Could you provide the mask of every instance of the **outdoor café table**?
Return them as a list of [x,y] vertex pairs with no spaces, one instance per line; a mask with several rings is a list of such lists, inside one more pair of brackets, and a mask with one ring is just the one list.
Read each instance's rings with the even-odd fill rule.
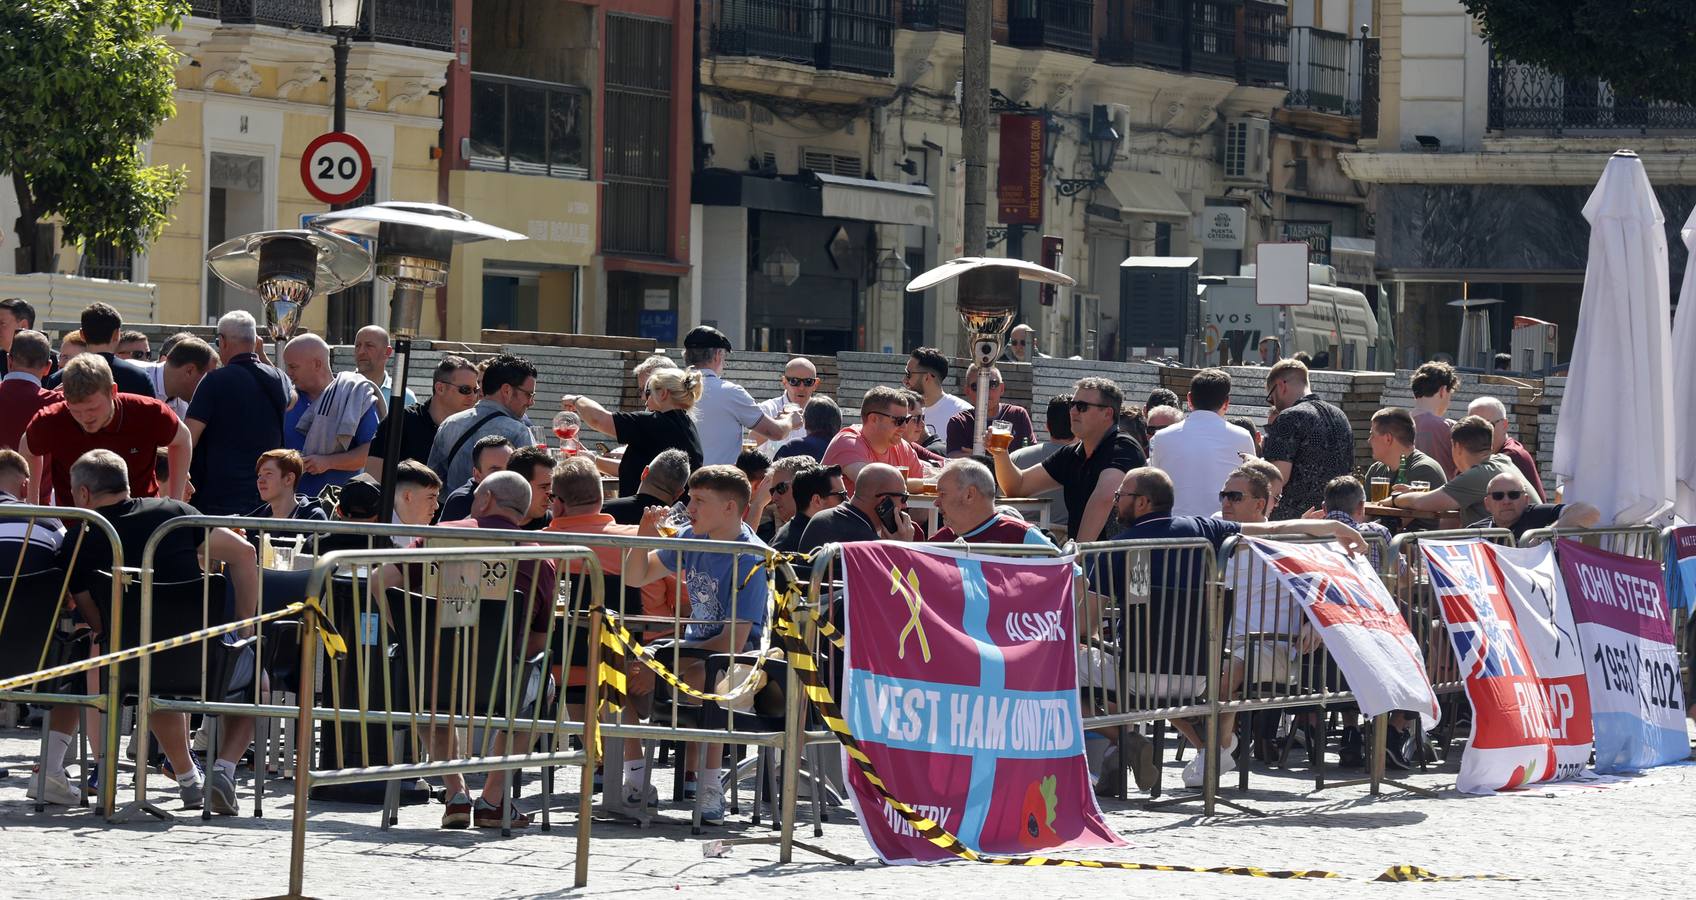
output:
[[[1046,529],[1052,527],[1051,514],[1052,498],[1000,498],[995,501],[996,506],[1007,506],[1015,510],[1028,522],[1034,521],[1038,526]],[[909,510],[928,510],[928,533],[935,534],[942,524],[940,512],[936,505],[936,494],[914,493],[909,496],[908,503]]]

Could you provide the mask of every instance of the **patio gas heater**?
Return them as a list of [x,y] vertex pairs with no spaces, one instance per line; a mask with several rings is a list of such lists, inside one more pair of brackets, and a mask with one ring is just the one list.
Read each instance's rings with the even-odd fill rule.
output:
[[313,297],[346,289],[365,280],[372,270],[372,256],[354,240],[308,228],[257,232],[239,236],[212,248],[205,256],[208,267],[224,283],[243,292],[258,295],[264,304],[265,323],[274,342],[274,362],[280,369],[283,344],[297,331],[302,313]]
[[412,341],[421,325],[425,291],[445,285],[454,245],[490,239],[509,241],[526,239],[525,235],[475,220],[459,210],[433,203],[392,201],[325,213],[313,219],[312,226],[327,232],[375,241],[375,278],[392,284],[389,329],[394,345],[393,391],[386,415],[388,446],[383,448],[384,470],[379,518],[384,521],[390,518],[403,429],[400,424]]
[[942,264],[920,275],[907,285],[908,292],[920,292],[958,278],[957,307],[962,323],[972,343],[972,357],[979,367],[976,420],[974,425],[973,454],[982,455],[988,416],[988,367],[994,364],[1003,349],[1003,338],[1019,312],[1021,280],[1069,287],[1076,282],[1070,277],[1036,263],[1015,259],[973,257],[961,257]]

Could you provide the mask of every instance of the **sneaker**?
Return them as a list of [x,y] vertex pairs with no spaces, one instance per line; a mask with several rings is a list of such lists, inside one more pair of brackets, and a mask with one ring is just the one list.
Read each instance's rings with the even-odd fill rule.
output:
[[657,787],[651,783],[644,784],[625,784],[623,802],[627,808],[638,810],[658,807],[659,799]]
[[[474,804],[473,821],[478,828],[497,829],[502,828],[502,810],[486,800],[480,798]],[[510,828],[521,829],[529,827],[531,820],[530,816],[512,807],[510,815]],[[507,800],[507,805],[511,809],[511,801]]]
[[1361,768],[1365,765],[1364,744],[1363,736],[1359,728],[1350,726],[1344,728],[1339,749],[1339,766],[1343,768]]
[[84,796],[92,798],[98,796],[100,788],[99,771],[99,764],[90,764],[87,774],[83,779],[82,786]]
[[1413,752],[1411,729],[1399,729],[1392,726],[1387,728],[1387,735],[1385,751],[1385,762],[1387,767],[1402,770],[1410,770],[1415,767],[1412,756]]
[[214,815],[239,815],[236,791],[232,778],[215,768],[206,778],[205,789],[210,810]]
[[702,784],[699,788],[699,795],[697,805],[700,811],[702,825],[723,825],[725,821],[725,799],[722,785],[707,782]]
[[78,805],[82,798],[63,775],[55,777],[47,776],[38,771],[32,778],[26,793],[27,799],[36,800],[48,805],[71,806]]
[[1142,791],[1150,791],[1160,783],[1160,769],[1155,759],[1153,745],[1144,735],[1133,731],[1129,735],[1127,743],[1120,754],[1122,758],[1127,759],[1136,785]]
[[183,785],[179,783],[179,794],[183,810],[198,810],[202,808],[204,803],[204,780],[190,785]]
[[696,772],[692,770],[686,770],[683,774],[683,799],[686,801],[692,801],[696,798],[697,790],[697,779]]
[[[1188,788],[1201,788],[1204,782],[1206,753],[1198,751],[1192,759],[1186,764],[1182,774],[1184,786]],[[1238,743],[1234,733],[1230,743],[1220,755],[1220,777],[1236,769],[1236,763],[1234,756]]]
[[440,826],[445,829],[465,829],[470,827],[472,816],[472,803],[467,794],[462,791],[445,801],[445,807]]

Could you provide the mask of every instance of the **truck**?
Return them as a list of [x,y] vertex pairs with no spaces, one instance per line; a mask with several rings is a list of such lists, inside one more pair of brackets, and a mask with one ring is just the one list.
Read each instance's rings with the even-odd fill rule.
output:
[[1205,303],[1202,343],[1211,364],[1252,364],[1260,361],[1259,344],[1266,337],[1278,338],[1282,357],[1303,351],[1316,358],[1325,353],[1334,369],[1372,369],[1377,362],[1374,352],[1378,334],[1377,320],[1365,294],[1336,284],[1335,270],[1329,265],[1309,264],[1308,304],[1283,307],[1257,305],[1253,265],[1245,265],[1238,276],[1201,276],[1196,290]]

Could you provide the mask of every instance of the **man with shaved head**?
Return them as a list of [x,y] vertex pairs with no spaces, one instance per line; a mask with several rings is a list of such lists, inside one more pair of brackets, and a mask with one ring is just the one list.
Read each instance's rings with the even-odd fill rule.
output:
[[1516,473],[1508,472],[1497,475],[1489,481],[1482,503],[1491,515],[1471,524],[1471,528],[1509,528],[1517,542],[1527,531],[1543,528],[1594,528],[1600,520],[1600,511],[1589,503],[1573,502],[1556,504],[1535,502],[1535,496]]
[[868,463],[861,468],[854,484],[854,492],[848,502],[819,513],[808,522],[800,541],[799,550],[807,554],[825,544],[888,539],[911,541],[917,538],[917,528],[906,512],[908,497],[905,474],[892,466],[881,463]]
[[[821,383],[813,361],[805,357],[795,357],[788,362],[779,381],[782,388],[780,394],[759,404],[759,409],[767,416],[776,421],[787,421],[787,408],[804,411]],[[800,427],[793,429],[783,438],[778,440],[768,440],[757,433],[753,436],[760,442],[762,451],[769,456],[790,440],[804,436],[807,432],[804,424]]]
[[380,422],[376,385],[358,373],[334,373],[330,365],[330,347],[317,335],[305,334],[292,339],[282,351],[286,373],[296,390],[297,400],[283,416],[284,446],[302,453],[305,474],[296,489],[309,496],[317,496],[326,485],[342,485],[366,466],[371,444]]
[[[362,328],[357,332],[354,345],[355,371],[379,388],[380,398],[378,409],[379,417],[386,417],[388,405],[392,396],[392,379],[387,370],[387,365],[394,352],[388,331],[380,325],[371,324]],[[403,408],[417,403],[417,396],[408,388],[404,393]]]

